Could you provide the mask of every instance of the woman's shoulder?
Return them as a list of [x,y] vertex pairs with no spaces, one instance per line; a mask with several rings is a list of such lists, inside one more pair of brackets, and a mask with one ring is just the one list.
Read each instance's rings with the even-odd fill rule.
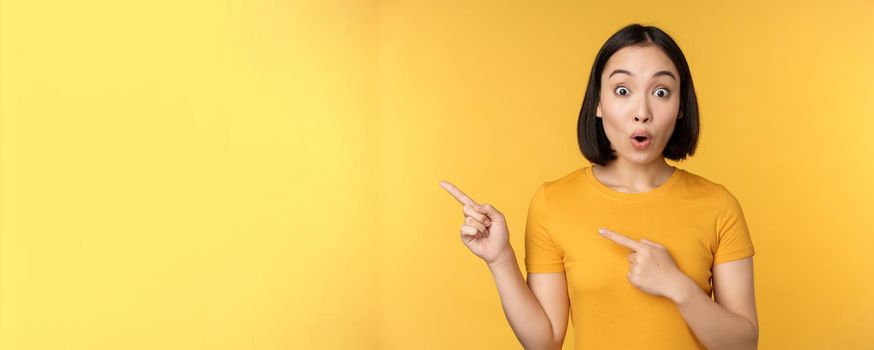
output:
[[[582,181],[586,181],[585,176],[586,165],[564,173],[557,177],[548,178],[540,183],[534,194],[535,198],[540,198],[546,201],[560,203],[572,198],[578,197],[580,189],[585,188]],[[544,199],[549,197],[549,200]]]
[[730,189],[723,183],[693,172],[687,170],[683,170],[685,179],[683,188],[687,195],[694,198],[701,199],[706,199],[714,202],[721,206],[725,205],[726,201],[732,200],[736,198]]
[[696,187],[713,192],[727,191],[727,188],[721,183],[689,170],[677,168],[679,170],[683,171],[685,179],[689,186],[693,186]]
[[571,186],[575,186],[585,175],[586,168],[589,166],[583,166],[561,175],[547,180],[543,182],[542,187],[552,190],[565,188]]

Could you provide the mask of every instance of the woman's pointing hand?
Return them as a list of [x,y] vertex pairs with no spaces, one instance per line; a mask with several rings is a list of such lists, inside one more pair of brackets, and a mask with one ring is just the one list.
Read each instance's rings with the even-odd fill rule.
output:
[[446,181],[441,181],[440,186],[450,193],[463,206],[464,222],[461,227],[461,238],[464,244],[475,254],[490,264],[508,254],[514,254],[510,248],[509,237],[506,220],[503,214],[489,204],[479,204],[472,199],[452,184]]
[[658,243],[644,239],[636,241],[626,236],[603,228],[598,231],[602,236],[632,251],[627,257],[630,270],[627,274],[628,280],[637,288],[647,293],[658,296],[663,296],[676,302],[681,296],[691,279],[679,269],[671,255],[665,247]]

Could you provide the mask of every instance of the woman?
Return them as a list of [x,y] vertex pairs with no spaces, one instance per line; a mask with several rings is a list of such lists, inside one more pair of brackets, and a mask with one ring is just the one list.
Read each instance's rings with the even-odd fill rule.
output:
[[696,96],[687,60],[673,39],[657,27],[632,24],[612,35],[598,52],[590,75],[578,122],[578,142],[583,155],[593,164],[541,185],[530,202],[525,235],[525,260],[528,282],[524,282],[509,238],[505,216],[489,204],[480,205],[447,181],[440,184],[464,205],[465,220],[461,230],[463,243],[475,254],[486,261],[498,287],[504,311],[517,338],[526,349],[561,349],[567,329],[569,311],[573,322],[577,349],[755,349],[758,341],[758,325],[753,286],[753,246],[740,204],[725,186],[667,164],[665,158],[678,161],[694,154],[699,132],[699,120]]

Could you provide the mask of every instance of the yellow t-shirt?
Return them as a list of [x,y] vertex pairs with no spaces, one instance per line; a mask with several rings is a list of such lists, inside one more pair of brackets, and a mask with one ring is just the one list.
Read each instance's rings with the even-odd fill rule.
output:
[[603,227],[636,240],[643,238],[663,245],[670,253],[680,270],[696,282],[705,294],[712,296],[711,269],[713,265],[755,255],[753,245],[739,202],[724,186],[677,167],[667,182],[650,191],[639,193],[619,192],[608,187],[594,177],[591,166],[585,166],[558,179],[543,183],[531,199],[525,231],[525,264],[528,273],[566,272],[571,320],[574,330],[575,349],[704,349],[672,301],[668,298],[652,295],[636,288],[626,277],[630,269],[627,257],[632,251],[598,234],[598,228]]

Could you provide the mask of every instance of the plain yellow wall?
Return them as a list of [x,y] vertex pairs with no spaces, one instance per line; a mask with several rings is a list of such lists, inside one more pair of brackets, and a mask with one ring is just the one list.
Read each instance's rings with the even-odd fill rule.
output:
[[377,209],[373,206],[379,187],[377,95],[376,90],[376,2],[152,1],[137,3],[121,1],[3,1],[0,7],[0,150],[0,211],[0,349],[348,349],[377,347],[376,324]]
[[[702,131],[697,155],[676,165],[727,186],[742,203],[757,251],[755,262],[761,349],[864,349],[874,344],[873,255],[867,251],[874,241],[874,141],[874,64],[874,5],[864,1],[737,3],[662,2],[352,1],[155,1],[141,4],[107,1],[53,2],[0,0],[0,349],[521,349],[503,314],[497,290],[486,266],[460,243],[460,206],[437,185],[442,178],[453,182],[477,200],[494,204],[508,216],[512,243],[522,263],[526,205],[537,186],[587,164],[576,147],[575,125],[589,71],[598,48],[614,32],[632,21],[660,26],[677,40],[689,60],[701,107]],[[564,348],[573,346],[570,331]]]

